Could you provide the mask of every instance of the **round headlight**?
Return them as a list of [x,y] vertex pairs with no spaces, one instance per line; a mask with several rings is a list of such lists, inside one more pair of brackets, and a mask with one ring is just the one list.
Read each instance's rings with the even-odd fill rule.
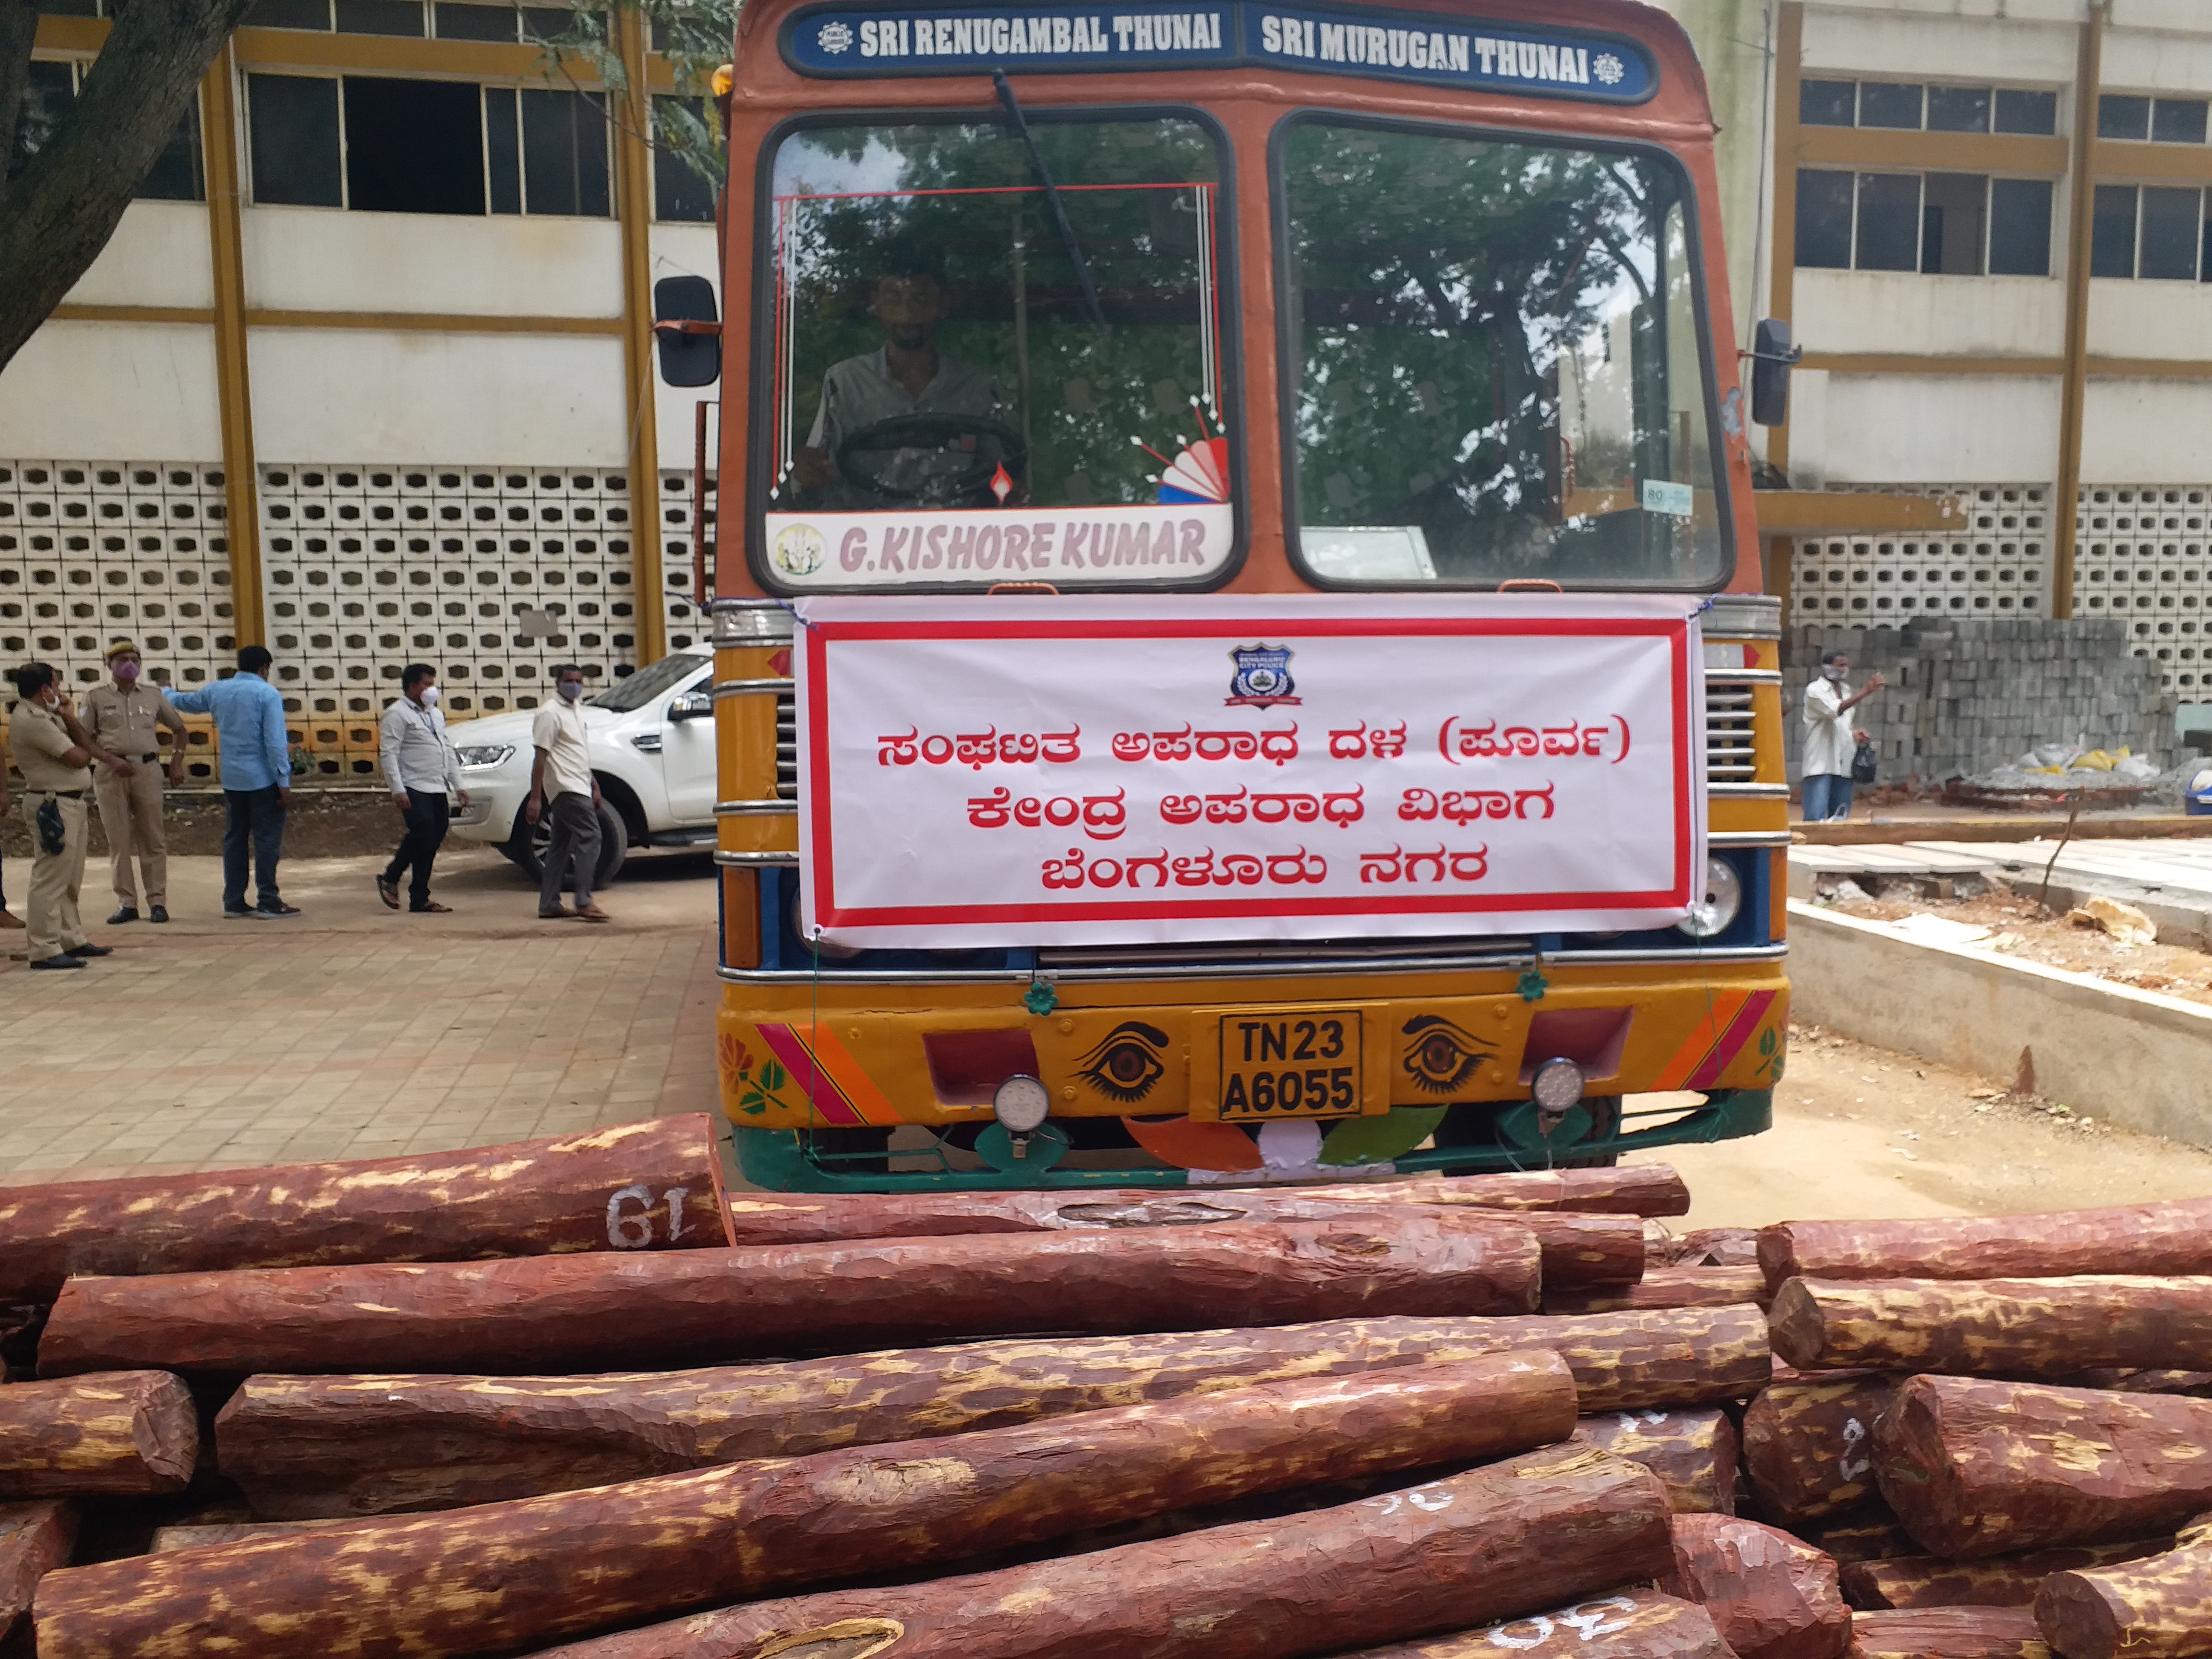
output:
[[1741,884],[1732,865],[1717,857],[1708,859],[1702,898],[1692,903],[1686,916],[1675,926],[1692,938],[1706,939],[1724,932],[1735,922],[1742,904]]
[[1581,1101],[1584,1089],[1584,1077],[1581,1067],[1571,1060],[1557,1057],[1543,1061],[1535,1067],[1532,1078],[1532,1097],[1540,1110],[1556,1116],[1564,1115]]
[[1001,1082],[994,1094],[993,1103],[995,1117],[1010,1133],[1026,1134],[1037,1129],[1049,1115],[1050,1094],[1040,1079],[1025,1074],[1017,1074]]

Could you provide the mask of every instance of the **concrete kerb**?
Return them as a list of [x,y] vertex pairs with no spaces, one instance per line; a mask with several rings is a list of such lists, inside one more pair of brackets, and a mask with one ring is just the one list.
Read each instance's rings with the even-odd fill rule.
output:
[[2033,1048],[2038,1092],[2087,1115],[2199,1147],[2212,1148],[2212,1094],[2203,1073],[2212,1060],[2212,1006],[2116,984],[1972,945],[1948,945],[1913,939],[1887,923],[1842,915],[1794,900],[1790,902],[1790,970],[1794,1017],[1869,1043],[1996,1079],[2014,1077],[2022,1048]]

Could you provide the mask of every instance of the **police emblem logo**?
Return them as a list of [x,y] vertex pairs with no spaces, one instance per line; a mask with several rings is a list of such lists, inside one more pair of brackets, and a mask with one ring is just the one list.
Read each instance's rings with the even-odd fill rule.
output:
[[776,536],[771,556],[776,568],[787,576],[801,577],[811,574],[821,568],[826,556],[826,545],[820,533],[809,525],[788,526]]
[[817,34],[817,43],[823,50],[832,54],[841,54],[849,48],[854,38],[853,31],[844,23],[834,21],[823,25]]
[[1302,700],[1293,694],[1295,687],[1287,665],[1292,653],[1289,647],[1258,646],[1233,648],[1230,653],[1234,665],[1230,696],[1224,706],[1263,708],[1280,704],[1297,705]]

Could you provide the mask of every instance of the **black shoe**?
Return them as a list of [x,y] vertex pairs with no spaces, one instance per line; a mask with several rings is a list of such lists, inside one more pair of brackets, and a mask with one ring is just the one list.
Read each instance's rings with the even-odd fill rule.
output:
[[226,908],[222,913],[225,919],[252,919],[260,913],[248,908]]
[[387,908],[396,910],[399,908],[399,895],[396,880],[386,875],[378,875],[375,879],[376,889],[382,902]]
[[169,916],[165,906],[159,905],[151,906],[149,919],[154,924],[165,924],[168,922]]
[[33,970],[53,970],[86,968],[87,963],[74,955],[65,953],[31,962],[28,966]]
[[122,906],[107,919],[107,925],[113,926],[126,924],[138,920],[139,913],[134,906]]
[[86,943],[69,949],[66,954],[80,957],[100,957],[112,954],[112,947],[92,943]]
[[274,918],[296,915],[301,914],[300,908],[289,905],[280,900],[273,903],[264,903],[258,906],[254,915],[263,918]]

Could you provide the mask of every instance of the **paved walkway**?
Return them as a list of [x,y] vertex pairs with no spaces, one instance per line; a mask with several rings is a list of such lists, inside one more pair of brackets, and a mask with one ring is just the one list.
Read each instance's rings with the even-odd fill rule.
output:
[[[283,894],[305,914],[282,922],[222,921],[218,859],[172,860],[171,925],[99,926],[113,904],[104,859],[88,870],[86,907],[94,938],[116,950],[81,973],[30,974],[19,959],[0,962],[9,1013],[0,1024],[0,1180],[20,1181],[397,1155],[530,1138],[677,1111],[714,1111],[714,890],[707,856],[654,854],[634,860],[603,902],[617,920],[608,927],[536,920],[534,891],[495,854],[472,849],[441,858],[438,895],[456,914],[432,918],[386,911],[372,888],[378,858],[288,861],[280,869]],[[22,951],[22,933],[6,933],[0,947]],[[11,859],[11,887],[28,877]]]

